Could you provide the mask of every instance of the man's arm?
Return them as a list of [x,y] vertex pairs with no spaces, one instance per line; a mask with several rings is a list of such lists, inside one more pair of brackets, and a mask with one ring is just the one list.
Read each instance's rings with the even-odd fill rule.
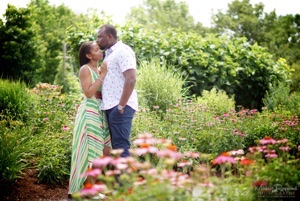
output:
[[125,107],[135,87],[136,81],[136,69],[129,69],[123,72],[123,74],[125,79],[124,83],[123,92],[121,96],[121,98],[119,104],[120,105],[124,107]]

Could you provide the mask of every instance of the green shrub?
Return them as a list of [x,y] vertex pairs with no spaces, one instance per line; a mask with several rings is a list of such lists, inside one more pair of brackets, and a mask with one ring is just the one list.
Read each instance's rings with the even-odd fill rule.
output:
[[32,99],[27,87],[26,87],[25,83],[18,81],[12,81],[4,80],[0,79],[0,110],[3,116],[0,118],[8,118],[13,120],[17,120],[18,119],[26,121],[29,117],[30,115],[30,111],[33,107],[33,99]]
[[300,63],[298,64],[294,64],[292,65],[292,69],[294,70],[291,76],[291,81],[292,79],[291,86],[291,90],[292,92],[297,91],[299,92],[300,90]]
[[20,121],[7,120],[7,118],[0,120],[0,182],[5,181],[14,181],[20,177],[20,172],[26,167],[27,163],[24,159],[26,152],[26,143],[30,136],[27,136],[25,130],[28,128],[24,128],[24,124]]
[[300,117],[300,104],[299,106],[300,98],[300,92],[294,92],[290,93],[290,89],[288,85],[284,83],[281,83],[277,86],[275,86],[271,87],[269,92],[268,92],[263,100],[265,107],[273,112],[286,113]]
[[231,112],[235,110],[235,102],[233,98],[229,98],[224,90],[216,90],[216,88],[212,88],[210,91],[204,90],[201,95],[201,97],[197,97],[197,103],[202,104],[209,108],[213,110],[216,115],[222,115],[223,113],[227,113]]
[[57,74],[56,73],[54,84],[61,86],[62,86],[61,92],[64,93],[76,93],[80,92],[80,86],[78,77],[74,74],[72,66],[68,63],[67,63],[64,68],[63,64],[62,64],[59,66]]
[[139,95],[141,105],[147,106],[151,111],[156,110],[155,108],[159,107],[160,110],[165,112],[167,108],[171,107],[174,104],[185,95],[186,90],[182,89],[185,82],[184,78],[180,74],[173,70],[172,71],[172,66],[168,66],[165,62],[160,63],[158,59],[153,59],[150,61],[143,61],[139,64],[138,69],[138,75],[137,88]]
[[71,153],[72,134],[74,121],[76,113],[75,107],[81,99],[80,94],[61,93],[61,86],[44,83],[40,83],[31,91],[38,96],[38,106],[36,111],[32,113],[32,117],[30,123],[32,130],[28,135],[31,135],[31,140],[27,143],[28,150],[26,151],[32,154],[31,160],[34,161],[34,165],[38,172],[38,177],[41,182],[50,183],[62,183],[66,181],[69,176]]

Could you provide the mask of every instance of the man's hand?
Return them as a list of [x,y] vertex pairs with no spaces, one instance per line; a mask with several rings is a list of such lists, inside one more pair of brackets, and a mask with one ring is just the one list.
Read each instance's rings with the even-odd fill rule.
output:
[[101,99],[102,101],[102,93],[98,91],[94,94],[94,95],[96,99]]

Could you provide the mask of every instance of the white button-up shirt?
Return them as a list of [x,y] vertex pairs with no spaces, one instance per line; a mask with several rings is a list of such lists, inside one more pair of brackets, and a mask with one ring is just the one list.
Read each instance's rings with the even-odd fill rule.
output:
[[[131,47],[119,41],[108,50],[107,49],[104,61],[106,61],[108,70],[103,82],[102,89],[102,100],[101,109],[106,110],[110,109],[118,105],[122,95],[124,83],[125,79],[123,75],[123,72],[129,69],[136,69],[136,59],[135,54]],[[127,103],[127,105],[136,111],[138,111],[138,102],[137,93],[135,89],[134,89]]]

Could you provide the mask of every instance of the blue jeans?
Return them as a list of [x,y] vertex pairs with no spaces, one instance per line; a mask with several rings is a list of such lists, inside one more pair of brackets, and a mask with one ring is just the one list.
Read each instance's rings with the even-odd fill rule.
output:
[[106,111],[107,119],[111,137],[112,147],[114,149],[123,149],[124,151],[121,155],[121,157],[125,157],[130,156],[129,150],[130,148],[130,136],[132,124],[132,122],[135,112],[130,106],[125,106],[124,110],[125,111],[121,114],[117,108],[117,106],[116,106],[111,109],[107,110]]

